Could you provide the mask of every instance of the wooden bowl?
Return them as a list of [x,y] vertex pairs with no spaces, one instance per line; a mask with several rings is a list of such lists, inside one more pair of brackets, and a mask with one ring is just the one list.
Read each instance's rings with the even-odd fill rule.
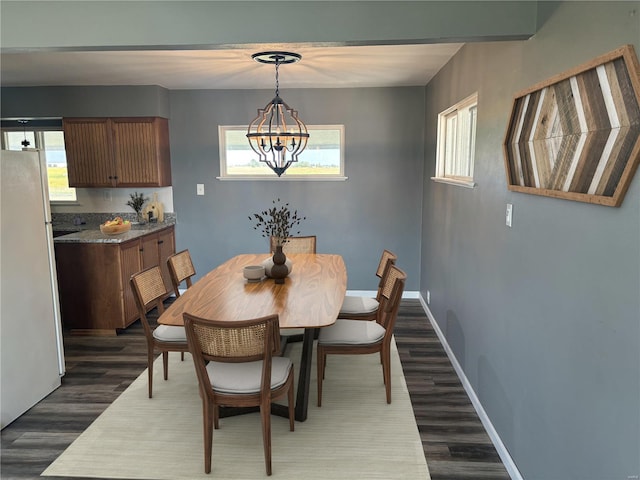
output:
[[100,229],[103,234],[110,235],[115,235],[127,232],[131,229],[131,223],[125,223],[118,225],[111,225],[107,226],[103,225],[100,225]]

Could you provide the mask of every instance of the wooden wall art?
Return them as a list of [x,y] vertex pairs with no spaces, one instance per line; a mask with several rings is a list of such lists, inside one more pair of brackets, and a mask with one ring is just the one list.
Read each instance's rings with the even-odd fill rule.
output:
[[626,45],[576,68],[520,92],[515,97],[504,143],[505,165],[509,190],[610,206],[620,206],[640,160],[640,66],[632,45]]

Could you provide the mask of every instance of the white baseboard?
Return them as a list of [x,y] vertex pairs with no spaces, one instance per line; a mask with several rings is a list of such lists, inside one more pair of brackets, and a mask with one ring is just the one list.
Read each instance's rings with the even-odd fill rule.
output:
[[423,308],[459,378],[479,417],[498,453],[504,465],[512,480],[524,480],[516,465],[491,422],[480,401],[451,348],[448,343],[446,338],[428,307],[422,296],[418,293],[418,297]]

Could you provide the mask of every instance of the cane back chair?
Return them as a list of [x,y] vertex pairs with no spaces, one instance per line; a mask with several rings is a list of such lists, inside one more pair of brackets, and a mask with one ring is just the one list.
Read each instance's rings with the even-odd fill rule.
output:
[[163,366],[164,380],[168,380],[168,352],[180,352],[184,360],[184,352],[188,351],[184,327],[161,325],[152,330],[145,313],[155,306],[160,316],[164,311],[163,299],[167,293],[159,265],[141,271],[131,276],[130,281],[138,309],[147,342],[148,384],[148,397],[152,398],[154,352],[159,351],[163,356]]
[[168,257],[167,262],[175,295],[176,297],[180,297],[179,287],[184,280],[187,289],[192,286],[192,277],[196,274],[192,261],[189,250],[183,250]]
[[318,406],[321,406],[322,396],[322,387],[326,366],[326,359],[328,354],[341,354],[345,355],[379,353],[381,358],[387,403],[391,403],[391,383],[390,356],[392,335],[405,284],[406,274],[394,265],[392,265],[382,286],[381,299],[375,322],[365,322],[360,320],[338,319],[335,324],[320,330],[317,348],[317,384]]
[[393,253],[385,249],[382,254],[375,275],[380,278],[376,296],[375,298],[347,295],[344,299],[338,318],[344,319],[363,320],[371,321],[376,320],[377,312],[379,306],[382,288],[385,282],[387,274],[391,266],[396,264],[397,256]]
[[294,398],[293,387],[294,369],[290,359],[273,355],[280,351],[278,315],[234,322],[204,319],[185,313],[183,315],[189,348],[195,365],[203,407],[204,451],[205,473],[211,473],[213,428],[219,428],[219,406],[244,407],[260,406],[264,454],[267,475],[271,475],[271,402],[287,395],[290,431],[294,431]]

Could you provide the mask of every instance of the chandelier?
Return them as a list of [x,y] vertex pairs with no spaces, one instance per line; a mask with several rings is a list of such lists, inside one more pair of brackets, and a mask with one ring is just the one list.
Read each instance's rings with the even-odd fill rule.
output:
[[26,124],[30,121],[25,119],[21,119],[17,121],[19,122],[18,123],[22,124],[23,127],[24,139],[21,143],[21,145],[25,148],[29,147],[30,143],[27,139],[26,134]]
[[258,110],[258,115],[249,124],[247,135],[251,148],[259,157],[259,161],[264,162],[280,177],[292,163],[298,161],[298,157],[306,147],[309,136],[306,125],[298,117],[298,113],[286,104],[279,95],[279,65],[294,63],[301,59],[301,55],[295,53],[276,51],[254,53],[252,57],[256,62],[275,65],[275,76],[276,82],[275,97],[263,108]]

